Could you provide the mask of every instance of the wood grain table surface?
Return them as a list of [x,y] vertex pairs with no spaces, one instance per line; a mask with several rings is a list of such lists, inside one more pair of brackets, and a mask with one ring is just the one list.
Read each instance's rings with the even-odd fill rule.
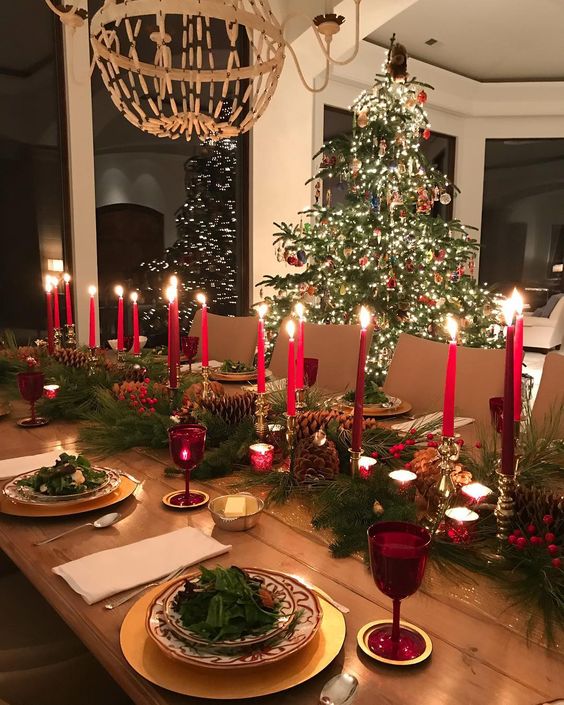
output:
[[[32,519],[0,515],[0,549],[8,555],[133,700],[140,705],[155,705],[211,702],[176,694],[152,685],[135,673],[122,656],[119,643],[119,627],[132,602],[110,612],[100,603],[89,606],[62,579],[52,573],[53,566],[105,549],[119,546],[191,525],[234,547],[229,553],[209,563],[234,564],[271,568],[296,574],[317,585],[351,610],[346,616],[347,636],[342,651],[330,667],[310,681],[287,692],[245,701],[252,705],[316,705],[324,682],[342,670],[354,673],[361,682],[357,705],[534,705],[564,696],[564,654],[556,647],[549,648],[527,640],[504,623],[503,613],[493,618],[450,598],[433,596],[422,590],[404,602],[401,616],[427,630],[435,645],[431,659],[421,666],[395,670],[375,663],[358,651],[355,638],[360,627],[371,620],[390,617],[391,601],[378,591],[367,568],[355,558],[333,560],[325,546],[265,513],[256,527],[247,532],[236,533],[218,530],[206,509],[188,513],[168,511],[161,503],[162,495],[182,486],[182,480],[163,476],[164,455],[150,455],[133,450],[105,460],[105,464],[128,471],[143,481],[135,495],[122,502],[117,508],[125,516],[118,524],[101,532],[86,529],[39,548],[32,543],[86,520],[89,514],[78,517]],[[0,459],[44,452],[59,445],[69,450],[76,449],[77,425],[57,422],[34,430],[16,428],[12,416],[0,422]],[[208,482],[204,487],[212,496],[219,493]]]

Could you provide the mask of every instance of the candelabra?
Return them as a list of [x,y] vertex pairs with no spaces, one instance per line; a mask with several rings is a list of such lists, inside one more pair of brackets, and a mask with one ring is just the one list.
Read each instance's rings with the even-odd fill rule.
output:
[[439,464],[440,476],[434,488],[438,498],[437,508],[433,511],[429,510],[424,522],[427,528],[433,532],[435,531],[449,504],[454,491],[454,485],[452,481],[451,474],[455,468],[455,464],[459,457],[460,451],[460,447],[453,436],[442,436],[441,442],[437,450],[439,457]]
[[363,449],[361,448],[357,451],[356,451],[349,447],[350,461],[350,471],[351,477],[356,477],[359,472],[359,464],[360,458],[363,453]]
[[266,392],[259,392],[256,394],[255,411],[255,427],[257,436],[261,441],[265,441],[268,431],[268,426],[267,419],[269,407],[266,397]]
[[65,324],[66,342],[66,346],[72,349],[76,349],[77,345],[75,324]]
[[296,410],[298,414],[304,411],[306,407],[305,400],[305,388],[296,388]]
[[62,329],[59,327],[55,327],[54,330],[54,344],[56,349],[62,347],[63,340]]
[[203,380],[202,383],[202,398],[207,401],[210,397],[211,392],[210,388],[209,375],[209,367],[207,364],[206,366],[202,365],[201,371]]

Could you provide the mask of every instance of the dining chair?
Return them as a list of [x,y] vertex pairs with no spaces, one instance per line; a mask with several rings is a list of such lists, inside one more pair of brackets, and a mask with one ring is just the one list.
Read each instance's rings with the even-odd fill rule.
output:
[[538,391],[532,409],[532,420],[538,428],[554,423],[556,432],[559,438],[564,438],[564,353],[555,351],[546,355]]
[[[444,343],[421,338],[403,332],[399,337],[384,385],[384,391],[392,396],[396,396],[412,404],[414,416],[442,410],[448,345]],[[504,369],[504,350],[465,347],[459,346],[457,353],[457,367],[455,413],[459,416],[474,418],[478,425],[488,425],[490,421],[489,399],[503,395]]]
[[[241,317],[232,317],[219,315],[208,312],[208,339],[209,359],[221,362],[228,359],[242,362],[250,366],[253,362],[257,340],[257,318],[253,316]],[[198,309],[194,317],[190,330],[190,335],[201,337],[201,309]],[[201,361],[201,338],[195,360]]]
[[[328,391],[342,393],[355,387],[357,370],[360,332],[360,325],[316,324],[305,322],[304,327],[304,357],[319,359],[316,385]],[[286,331],[287,318],[282,321],[277,335],[269,366],[276,378],[287,378],[287,361],[288,339]],[[369,349],[372,337],[372,328],[368,328],[367,337],[367,349]]]

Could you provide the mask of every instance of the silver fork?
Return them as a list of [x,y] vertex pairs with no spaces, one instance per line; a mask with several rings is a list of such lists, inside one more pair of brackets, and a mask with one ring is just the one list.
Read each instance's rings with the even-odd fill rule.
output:
[[114,600],[105,603],[105,608],[111,610],[120,606],[134,597],[148,589],[148,588],[156,586],[178,577],[188,566],[183,566],[176,569],[166,576],[158,580],[147,583],[130,591],[125,593],[120,597]]

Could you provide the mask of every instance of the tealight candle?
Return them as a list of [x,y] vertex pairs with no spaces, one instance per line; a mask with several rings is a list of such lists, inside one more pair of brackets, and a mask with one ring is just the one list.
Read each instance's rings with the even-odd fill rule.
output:
[[446,532],[449,538],[455,543],[468,543],[471,539],[471,531],[475,523],[479,518],[478,514],[467,507],[458,506],[447,509],[445,513],[445,522]]
[[48,399],[54,399],[57,397],[59,389],[59,385],[53,384],[44,385],[43,390],[43,396]]
[[266,473],[272,470],[274,455],[274,446],[266,443],[257,443],[250,446],[249,449],[250,460],[252,469],[255,473]]
[[359,459],[359,474],[361,478],[366,479],[370,478],[374,470],[374,465],[376,465],[377,461],[376,459],[368,456],[361,456]]
[[479,504],[484,498],[492,494],[492,490],[486,486],[478,482],[473,482],[461,488],[462,495],[463,494],[475,504]]
[[394,481],[398,494],[410,497],[415,495],[415,486],[414,482],[417,478],[417,475],[413,472],[407,469],[392,470],[387,476]]

